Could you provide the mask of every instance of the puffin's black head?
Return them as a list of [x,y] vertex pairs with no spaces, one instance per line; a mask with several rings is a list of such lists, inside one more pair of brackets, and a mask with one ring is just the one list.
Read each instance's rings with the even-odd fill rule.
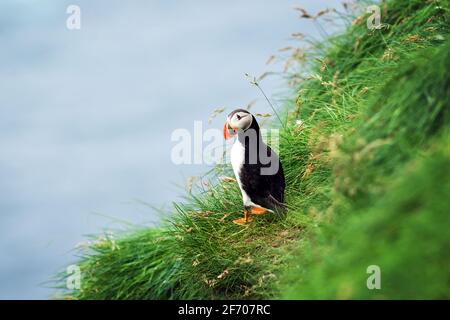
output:
[[223,133],[224,131],[224,138],[229,139],[236,135],[236,134],[240,129],[244,131],[248,129],[252,124],[253,120],[253,116],[249,111],[242,109],[236,109],[229,114],[225,123]]

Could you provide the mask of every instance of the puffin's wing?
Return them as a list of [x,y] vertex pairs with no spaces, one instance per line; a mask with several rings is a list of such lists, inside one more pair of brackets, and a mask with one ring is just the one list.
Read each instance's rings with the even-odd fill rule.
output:
[[270,188],[270,194],[276,201],[280,203],[284,203],[285,180],[284,173],[281,163],[280,161],[279,163],[279,167],[278,171],[275,175],[271,176],[268,177],[268,182],[271,187]]
[[271,187],[269,192],[271,195],[277,202],[281,203],[285,202],[284,201],[285,177],[283,168],[278,156],[268,145],[267,147],[268,151],[268,155],[273,161],[277,161],[278,165],[278,171],[273,175],[266,176],[267,181],[265,182]]
[[267,208],[271,208],[273,210],[277,212],[284,213],[287,209],[285,205],[276,199],[270,194],[263,200],[264,204],[263,206]]
[[285,205],[279,201],[273,196],[270,194],[266,194],[265,196],[261,195],[254,197],[255,203],[267,209],[269,209],[276,212],[284,213],[287,209]]

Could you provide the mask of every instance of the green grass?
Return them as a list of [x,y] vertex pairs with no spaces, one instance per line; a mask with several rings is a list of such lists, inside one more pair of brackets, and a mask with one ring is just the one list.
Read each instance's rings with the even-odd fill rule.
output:
[[[315,236],[319,244],[303,247],[293,260],[283,279],[283,298],[296,299],[444,299],[450,298],[449,287],[450,274],[448,267],[450,249],[448,203],[446,199],[450,193],[450,136],[436,140],[430,151],[408,165],[394,178],[384,197],[377,200],[372,206],[353,211],[336,230],[327,230],[324,234]],[[369,265],[378,265],[381,271],[381,290],[367,290],[366,283],[368,276],[365,271]]]
[[[382,21],[386,26],[380,30],[367,30],[364,18],[341,34],[306,50],[306,66],[292,76],[309,74],[295,89],[296,97],[287,102],[283,118],[287,124],[280,129],[280,157],[286,174],[288,217],[282,220],[269,216],[258,217],[251,225],[244,227],[233,225],[232,220],[243,215],[240,194],[235,183],[219,182],[214,176],[231,174],[229,168],[217,167],[211,175],[209,187],[189,194],[185,203],[176,205],[174,215],[161,227],[127,231],[114,240],[105,237],[79,252],[78,263],[82,272],[81,290],[61,290],[66,297],[80,299],[162,299],[361,298],[450,298],[448,217],[450,188],[450,131],[449,122],[450,80],[449,1],[394,0],[382,4]],[[372,264],[379,265],[382,273],[382,290],[368,290],[366,268]],[[60,275],[59,285],[63,288],[65,275]],[[295,124],[301,118],[303,125]]]

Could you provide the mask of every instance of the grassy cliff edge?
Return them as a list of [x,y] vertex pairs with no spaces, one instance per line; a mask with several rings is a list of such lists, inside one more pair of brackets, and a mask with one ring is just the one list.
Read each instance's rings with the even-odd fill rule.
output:
[[[450,298],[449,238],[450,154],[450,79],[449,0],[393,0],[380,3],[383,24],[381,29],[367,30],[366,14],[357,17],[344,33],[303,51],[307,67],[290,76],[303,79],[295,88],[296,97],[286,104],[283,120],[287,125],[280,127],[280,157],[286,174],[288,215],[284,221],[262,215],[246,228],[230,222],[242,214],[240,193],[236,184],[212,178],[208,188],[190,194],[187,202],[175,205],[175,213],[159,228],[144,228],[125,232],[116,239],[105,235],[79,251],[77,263],[82,273],[80,290],[65,290],[66,274],[58,279],[64,298],[89,299],[249,299],[275,298],[296,299],[314,298],[347,299],[382,298]],[[368,290],[366,284],[368,265],[379,265],[382,275],[382,290]],[[215,175],[231,174],[229,168],[218,167]]]

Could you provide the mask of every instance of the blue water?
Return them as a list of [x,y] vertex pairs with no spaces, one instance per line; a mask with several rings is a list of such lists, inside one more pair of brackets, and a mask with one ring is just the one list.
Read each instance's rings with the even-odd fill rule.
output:
[[[258,97],[254,112],[270,111],[261,96],[242,75],[246,72],[259,75],[266,71],[280,71],[282,63],[265,66],[266,59],[280,48],[294,44],[288,37],[294,31],[319,37],[317,30],[311,22],[298,19],[293,7],[302,1],[195,1],[176,1],[76,1],[24,0],[0,2],[0,299],[46,299],[54,292],[43,283],[74,259],[73,250],[76,244],[86,240],[86,235],[122,226],[118,220],[140,225],[157,223],[161,217],[141,200],[159,208],[167,207],[183,193],[183,186],[187,177],[199,174],[208,169],[205,165],[176,166],[170,161],[171,132],[179,127],[193,130],[194,120],[204,120],[204,128],[221,127],[224,115],[208,124],[207,119],[214,108],[228,106],[227,112]],[[71,31],[66,28],[66,8],[70,3],[81,6],[81,29]],[[261,83],[271,95],[284,87],[282,78],[268,78]],[[303,1],[306,9],[315,12],[327,6],[337,6],[339,1]]]

